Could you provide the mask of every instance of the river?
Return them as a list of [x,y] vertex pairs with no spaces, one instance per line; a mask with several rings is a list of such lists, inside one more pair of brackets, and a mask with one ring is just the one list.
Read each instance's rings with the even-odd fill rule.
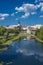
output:
[[15,41],[7,47],[10,47],[7,49],[2,50],[4,51],[0,51],[0,61],[2,64],[3,65],[43,65],[43,44],[42,44],[38,42],[33,39],[23,38],[25,39],[22,39]]

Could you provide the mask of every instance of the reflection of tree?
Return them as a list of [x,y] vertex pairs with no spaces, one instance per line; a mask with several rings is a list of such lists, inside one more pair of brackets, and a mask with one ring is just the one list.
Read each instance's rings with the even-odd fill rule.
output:
[[7,45],[0,45],[0,52],[2,52],[3,50],[7,50],[5,51],[9,50],[9,46]]
[[18,43],[20,43],[22,38],[20,38],[16,41],[18,41]]
[[7,62],[6,64],[8,65],[14,63],[12,62]]
[[2,61],[0,61],[0,65],[3,65],[5,63]]
[[41,44],[41,51],[43,54],[43,44]]
[[14,63],[12,61],[6,62],[0,61],[0,65],[5,65],[3,64],[8,65]]

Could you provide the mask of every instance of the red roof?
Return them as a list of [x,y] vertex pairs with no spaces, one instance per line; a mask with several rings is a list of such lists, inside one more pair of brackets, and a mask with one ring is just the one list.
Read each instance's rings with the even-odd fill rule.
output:
[[26,28],[26,26],[22,26],[22,28]]
[[36,28],[30,27],[29,29],[32,31],[36,31],[38,29]]

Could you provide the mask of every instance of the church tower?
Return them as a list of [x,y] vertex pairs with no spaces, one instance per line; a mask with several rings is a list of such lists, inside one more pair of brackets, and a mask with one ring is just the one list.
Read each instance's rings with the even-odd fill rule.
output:
[[18,26],[21,26],[20,22],[18,22]]
[[19,20],[17,27],[20,32],[21,30],[21,25]]

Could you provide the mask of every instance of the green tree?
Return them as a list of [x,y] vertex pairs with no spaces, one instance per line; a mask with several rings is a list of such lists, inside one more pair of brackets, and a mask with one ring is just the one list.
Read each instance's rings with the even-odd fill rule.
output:
[[2,26],[0,26],[0,35],[4,35],[5,31],[6,33],[6,28]]
[[37,30],[35,35],[40,39],[43,40],[43,27],[41,27],[41,28]]

